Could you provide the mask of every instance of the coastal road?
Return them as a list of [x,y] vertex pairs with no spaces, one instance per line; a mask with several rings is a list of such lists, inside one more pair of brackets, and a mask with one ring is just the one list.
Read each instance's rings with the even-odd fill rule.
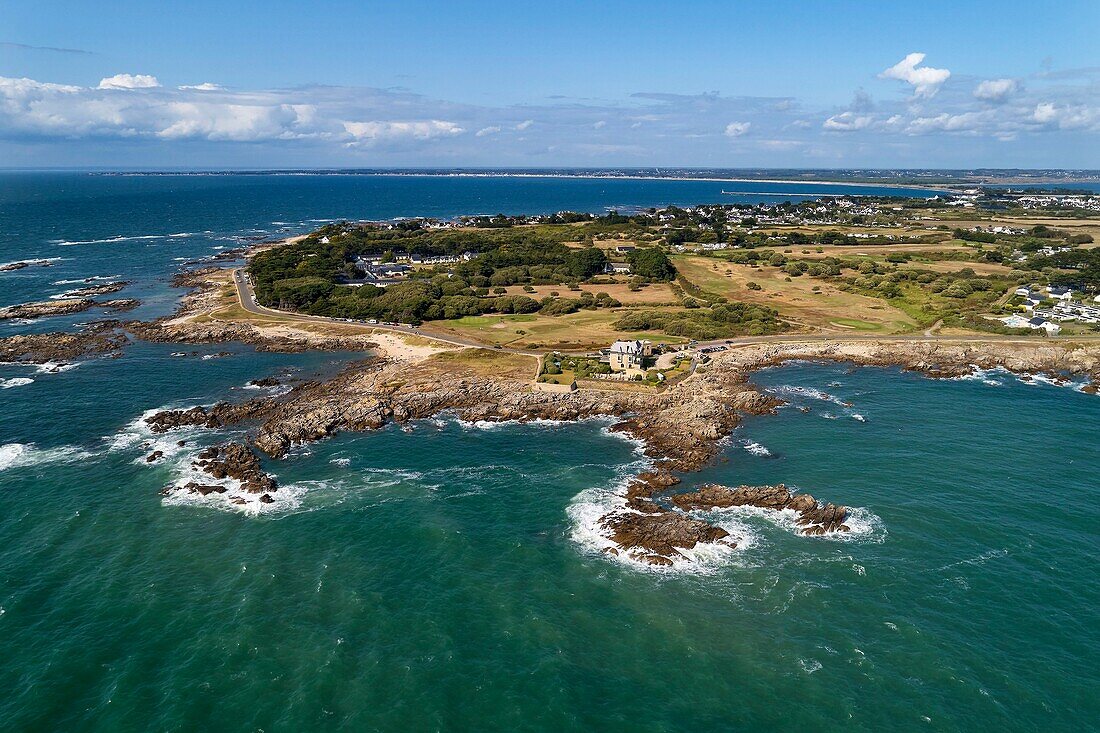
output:
[[243,268],[238,268],[231,271],[236,289],[239,303],[244,310],[254,314],[275,317],[285,320],[358,326],[371,330],[384,331],[418,337],[454,346],[473,348],[532,357],[541,360],[541,353],[484,344],[475,340],[433,333],[424,329],[403,324],[387,325],[382,323],[372,324],[359,321],[348,321],[330,317],[309,315],[279,310],[260,305],[256,300],[251,284]]

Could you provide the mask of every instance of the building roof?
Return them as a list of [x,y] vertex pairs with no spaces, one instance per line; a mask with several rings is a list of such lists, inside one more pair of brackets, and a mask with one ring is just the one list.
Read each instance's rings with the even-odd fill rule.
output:
[[641,353],[641,341],[616,341],[609,350],[610,353]]

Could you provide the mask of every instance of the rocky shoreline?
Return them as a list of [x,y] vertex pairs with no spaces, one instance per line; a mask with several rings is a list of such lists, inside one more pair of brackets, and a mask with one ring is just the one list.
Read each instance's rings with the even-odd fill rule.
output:
[[[467,421],[573,421],[596,417],[613,418],[610,430],[641,441],[655,469],[641,474],[623,490],[623,506],[599,517],[599,528],[614,545],[609,551],[652,565],[672,565],[700,543],[736,545],[725,530],[691,513],[741,506],[793,512],[804,536],[847,532],[848,509],[776,486],[730,488],[711,484],[669,494],[685,475],[710,463],[744,415],[768,414],[783,402],[759,391],[748,381],[755,371],[793,361],[829,361],[912,370],[934,378],[958,378],[979,369],[1001,368],[1017,373],[1089,378],[1089,391],[1100,389],[1100,344],[1022,340],[955,341],[911,338],[874,341],[766,341],[720,351],[686,379],[661,392],[583,389],[567,393],[534,392],[529,378],[498,369],[476,369],[460,361],[424,358],[411,365],[396,360],[374,359],[350,364],[332,379],[297,383],[285,393],[188,409],[160,411],[146,420],[155,434],[193,426],[213,430],[234,426],[248,426],[249,439],[203,451],[192,466],[215,479],[231,478],[269,504],[280,488],[262,468],[261,457],[282,458],[294,447],[347,431],[365,431],[450,412]],[[333,335],[207,317],[215,308],[224,307],[225,270],[216,267],[180,273],[172,284],[192,288],[175,315],[150,322],[101,322],[81,333],[16,336],[0,339],[0,361],[65,361],[84,354],[116,352],[129,341],[125,332],[149,342],[204,344],[237,341],[270,351],[364,350],[374,343],[364,334]],[[209,495],[226,493],[223,484],[194,482],[167,490]],[[34,304],[59,308],[103,306],[113,303],[77,300]],[[489,360],[507,355],[485,352]]]
[[251,448],[274,459],[284,457],[292,447],[326,438],[340,432],[370,430],[451,411],[465,421],[572,421],[601,416],[617,419],[609,429],[645,443],[644,453],[655,461],[656,470],[642,474],[624,490],[624,506],[601,517],[598,524],[620,551],[636,561],[657,565],[670,565],[699,543],[732,543],[723,529],[687,513],[741,506],[793,512],[804,536],[847,532],[848,509],[776,486],[731,488],[707,484],[689,492],[662,495],[681,480],[675,475],[699,470],[718,454],[721,440],[730,434],[745,414],[768,414],[782,402],[757,390],[748,380],[753,371],[795,360],[812,360],[899,367],[942,378],[962,376],[977,368],[1005,367],[1020,372],[1100,376],[1100,347],[1080,348],[1034,344],[944,344],[931,342],[762,344],[740,347],[721,354],[692,377],[662,393],[584,390],[564,394],[535,392],[525,379],[463,373],[428,360],[410,371],[404,365],[374,361],[350,365],[330,381],[300,383],[286,394],[183,410],[165,410],[148,418],[149,427],[158,434],[182,427],[220,428],[251,424]]

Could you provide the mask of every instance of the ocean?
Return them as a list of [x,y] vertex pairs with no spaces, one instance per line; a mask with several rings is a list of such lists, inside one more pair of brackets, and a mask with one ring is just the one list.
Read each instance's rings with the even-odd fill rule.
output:
[[[736,484],[783,483],[854,508],[851,536],[799,537],[789,520],[746,509],[708,514],[740,540],[740,548],[666,571],[643,568],[602,555],[591,528],[614,489],[647,464],[636,445],[607,432],[608,423],[468,425],[448,416],[312,444],[266,466],[282,484],[280,502],[255,515],[164,499],[158,490],[185,476],[191,455],[225,435],[201,430],[153,437],[139,421],[150,410],[258,395],[246,382],[267,375],[324,376],[363,354],[265,354],[240,346],[186,347],[137,343],[118,359],[89,359],[60,372],[0,364],[0,710],[2,730],[814,730],[1073,731],[1094,729],[1099,718],[1099,533],[1100,397],[995,371],[944,382],[886,369],[802,363],[761,371],[753,381],[791,403],[773,416],[751,417],[725,442],[721,458],[691,479]],[[42,258],[54,264],[0,274],[0,305],[47,298],[88,277],[121,277],[134,283],[115,297],[141,297],[140,318],[170,313],[179,295],[167,282],[181,264],[260,237],[300,233],[327,219],[584,210],[728,200],[732,184],[717,182],[281,176],[107,177],[71,173],[0,175],[0,262]],[[92,311],[75,316],[3,325],[0,335],[57,329],[99,317]],[[775,184],[740,184],[748,201],[775,192]],[[143,458],[155,446],[169,459],[150,466]]]

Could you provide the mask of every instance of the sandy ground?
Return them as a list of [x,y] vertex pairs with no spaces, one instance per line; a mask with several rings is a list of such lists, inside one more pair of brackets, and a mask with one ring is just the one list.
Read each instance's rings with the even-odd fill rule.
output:
[[370,334],[370,340],[378,345],[379,349],[391,360],[407,363],[414,363],[422,361],[436,354],[446,351],[458,350],[458,347],[445,347],[441,342],[430,342],[418,339],[414,343],[412,339],[406,339],[395,333],[377,331]]

